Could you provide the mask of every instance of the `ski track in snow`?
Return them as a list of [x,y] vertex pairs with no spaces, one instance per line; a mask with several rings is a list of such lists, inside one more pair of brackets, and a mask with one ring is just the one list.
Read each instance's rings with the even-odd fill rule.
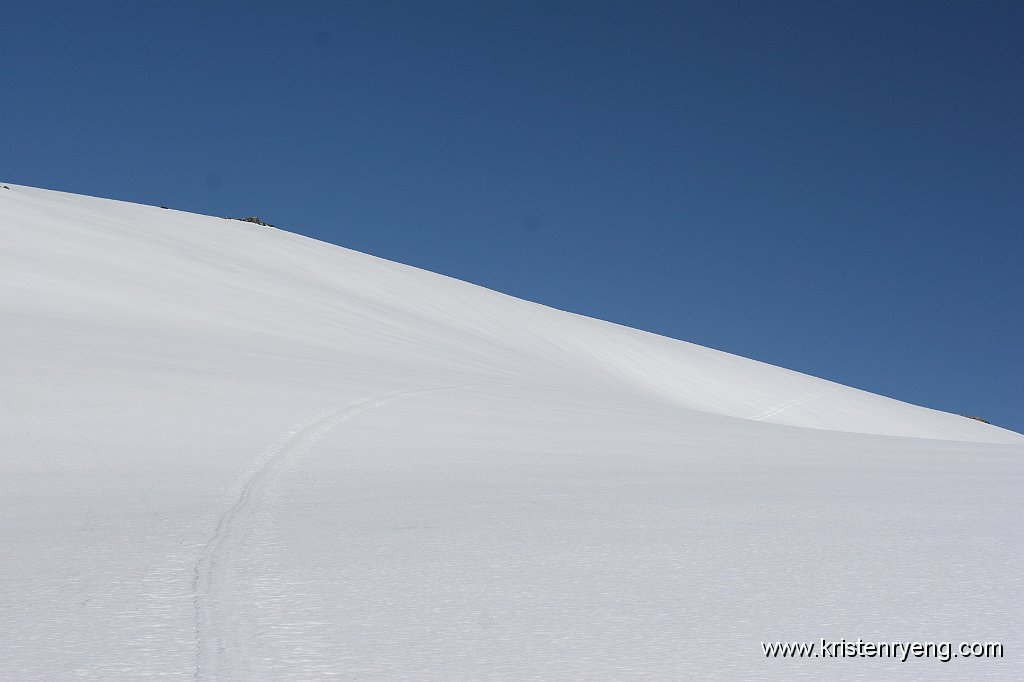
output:
[[771,408],[748,418],[753,421],[762,421],[768,418],[779,414],[793,407],[811,402],[818,399],[835,390],[830,388],[814,394],[786,401]]
[[365,411],[382,406],[400,399],[420,394],[462,388],[462,384],[397,391],[357,401],[327,414],[300,423],[287,432],[285,441],[256,462],[253,470],[242,486],[238,497],[219,517],[213,531],[193,569],[192,590],[196,649],[194,675],[195,680],[221,679],[227,671],[245,669],[244,662],[239,655],[230,604],[225,599],[230,588],[227,572],[231,559],[230,545],[237,530],[253,512],[267,480],[286,458],[303,452],[333,428]]

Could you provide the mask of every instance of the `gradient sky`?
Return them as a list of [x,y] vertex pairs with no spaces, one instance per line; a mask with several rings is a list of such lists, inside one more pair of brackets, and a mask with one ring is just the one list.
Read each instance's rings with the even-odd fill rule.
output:
[[358,2],[175,2],[0,2],[0,180],[216,215],[258,215],[279,227],[456,277],[534,301],[717,348],[922,405],[981,417],[1024,432],[1024,276],[1024,3],[1018,2]]

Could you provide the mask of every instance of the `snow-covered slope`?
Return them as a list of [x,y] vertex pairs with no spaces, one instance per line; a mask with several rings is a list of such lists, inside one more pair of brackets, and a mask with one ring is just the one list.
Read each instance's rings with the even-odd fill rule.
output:
[[[167,210],[17,187],[4,195],[3,274],[9,313],[39,317],[123,338],[123,332],[147,333],[162,343],[167,336],[199,346],[265,353],[272,349],[295,359],[305,358],[330,365],[354,363],[481,382],[514,381],[616,393],[707,413],[789,425],[867,433],[997,443],[1024,443],[1024,437],[984,423],[910,405],[740,357],[526,302],[446,277],[325,244],[273,228]],[[212,348],[202,354],[217,357]]]
[[[926,409],[736,356],[530,303],[445,277],[254,224],[10,185],[0,191],[0,487],[3,602],[0,606],[0,679],[187,677],[203,679],[627,679],[968,676],[1013,679],[1021,674],[1020,543],[1024,436],[976,421]],[[1006,658],[981,661],[805,661],[765,660],[760,641],[822,638],[1002,641]]]

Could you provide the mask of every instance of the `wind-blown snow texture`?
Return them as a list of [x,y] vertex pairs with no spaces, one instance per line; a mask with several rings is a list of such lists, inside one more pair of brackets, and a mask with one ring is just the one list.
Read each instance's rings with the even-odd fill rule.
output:
[[[0,200],[0,679],[20,680],[169,678],[214,680],[759,679],[1023,679],[1024,437],[977,421],[914,406],[743,358],[525,302],[469,284],[259,225],[11,185]],[[1000,641],[1006,657],[993,660],[765,659],[760,642],[822,639]]]

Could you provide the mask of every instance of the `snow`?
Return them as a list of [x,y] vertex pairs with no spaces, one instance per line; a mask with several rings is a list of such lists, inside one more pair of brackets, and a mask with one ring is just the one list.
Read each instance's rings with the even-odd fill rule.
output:
[[[1024,632],[1020,572],[1024,555],[1024,436],[980,422],[915,406],[725,353],[529,303],[456,280],[259,225],[7,184],[0,202],[0,679],[418,680],[715,679],[1023,679]],[[765,659],[760,642],[845,638],[878,641],[1001,641],[1006,651],[1001,660]]]

